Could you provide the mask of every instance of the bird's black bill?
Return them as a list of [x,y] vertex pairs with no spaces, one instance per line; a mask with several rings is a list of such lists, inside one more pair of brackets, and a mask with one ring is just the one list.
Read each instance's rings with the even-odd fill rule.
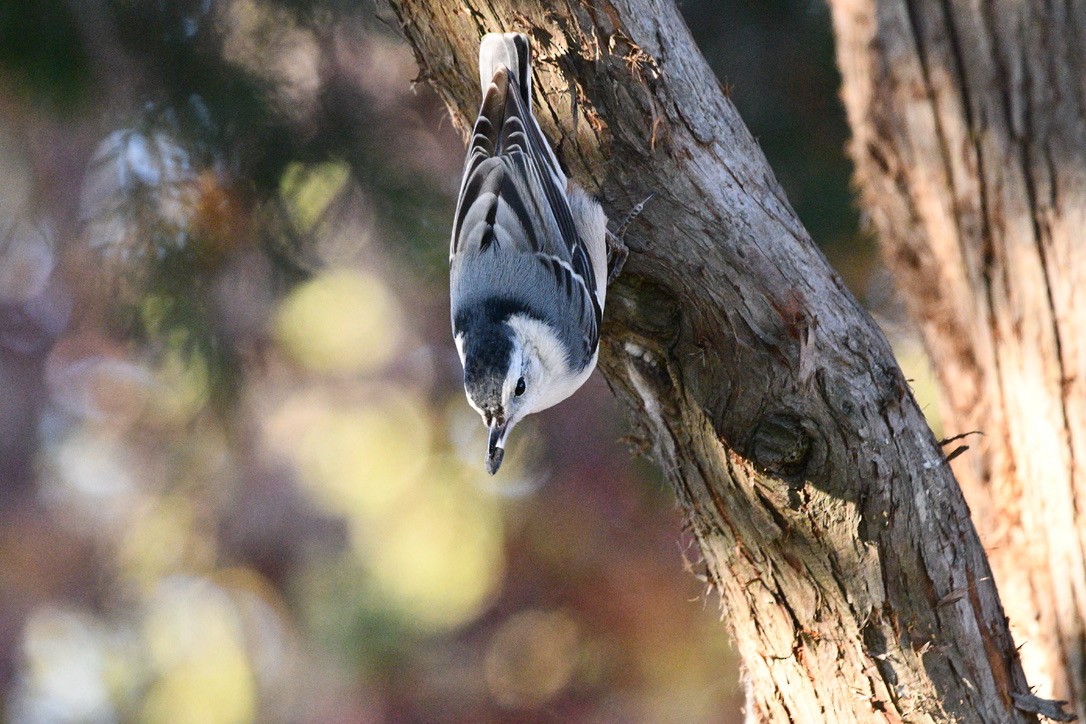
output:
[[499,468],[502,462],[504,454],[504,449],[499,447],[489,451],[486,461],[486,469],[489,474],[494,475]]
[[500,424],[496,421],[492,421],[489,428],[488,447],[486,462],[486,468],[488,473],[492,475],[496,473],[502,462],[504,454],[504,445],[507,428],[507,424]]

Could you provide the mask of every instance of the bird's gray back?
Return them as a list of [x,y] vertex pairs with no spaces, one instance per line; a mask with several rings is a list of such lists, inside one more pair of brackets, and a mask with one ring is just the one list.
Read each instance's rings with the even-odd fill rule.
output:
[[568,361],[572,370],[582,370],[591,360],[598,343],[599,333],[593,301],[586,289],[563,264],[553,257],[547,257],[519,248],[502,248],[484,251],[468,250],[454,257],[450,272],[451,306],[454,335],[458,332],[463,320],[475,316],[474,311],[484,305],[500,302],[500,307],[507,313],[522,312],[551,326],[572,357]]

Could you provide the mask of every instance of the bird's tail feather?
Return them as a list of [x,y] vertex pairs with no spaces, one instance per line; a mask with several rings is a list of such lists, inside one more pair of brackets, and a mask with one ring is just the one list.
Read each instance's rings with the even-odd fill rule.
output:
[[517,33],[488,33],[480,41],[479,64],[481,88],[484,96],[499,68],[503,66],[509,69],[511,77],[516,78],[516,87],[526,108],[531,110],[531,65],[530,46],[527,36]]

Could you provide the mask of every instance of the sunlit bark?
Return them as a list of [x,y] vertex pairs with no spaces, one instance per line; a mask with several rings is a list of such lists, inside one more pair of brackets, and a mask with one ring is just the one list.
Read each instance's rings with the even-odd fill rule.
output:
[[832,3],[859,186],[900,287],[921,327],[941,380],[948,433],[984,432],[965,441],[972,449],[953,462],[977,517],[1030,679],[1042,694],[1075,701],[1079,716],[1086,716],[1086,261],[1080,254],[1086,233],[1086,14],[1085,4],[1011,1],[947,3],[942,0],[836,0]]

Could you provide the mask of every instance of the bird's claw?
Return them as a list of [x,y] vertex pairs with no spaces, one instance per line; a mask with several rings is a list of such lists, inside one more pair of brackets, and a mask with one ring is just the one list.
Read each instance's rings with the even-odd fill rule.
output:
[[623,219],[616,232],[607,231],[607,247],[608,285],[614,282],[620,274],[627,260],[629,253],[629,249],[624,242],[624,238],[628,229],[633,222],[642,212],[645,206],[656,194],[652,193],[642,201],[634,206]]
[[619,277],[629,255],[629,249],[619,237],[609,231],[607,233],[607,267],[608,271],[607,284],[609,286]]

